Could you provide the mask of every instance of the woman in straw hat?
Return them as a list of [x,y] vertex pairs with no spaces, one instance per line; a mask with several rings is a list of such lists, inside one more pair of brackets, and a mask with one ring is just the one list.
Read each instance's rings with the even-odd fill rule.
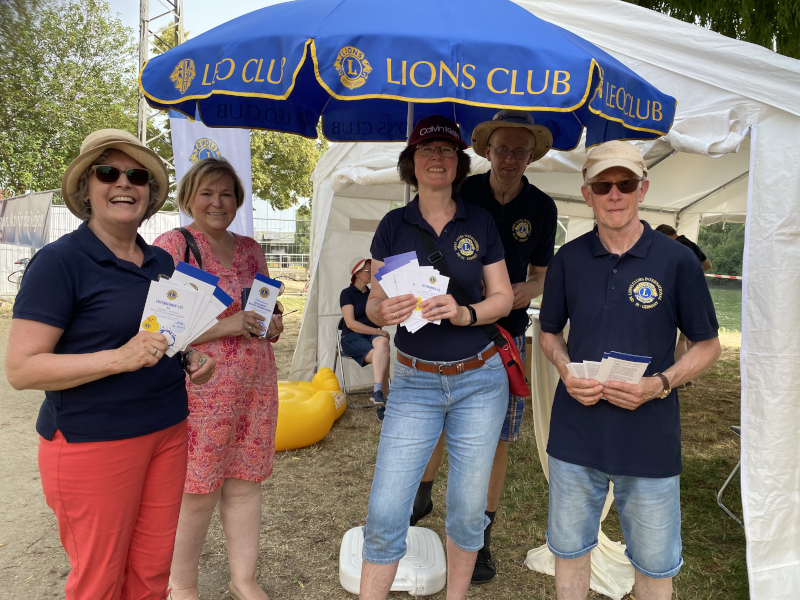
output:
[[[375,278],[366,311],[373,323],[382,326],[402,324],[418,306],[424,319],[441,323],[429,323],[413,333],[399,326],[396,333],[397,359],[383,423],[364,534],[363,561],[360,591],[361,600],[383,600],[387,597],[401,558],[406,554],[406,539],[415,494],[440,434],[444,431],[450,454],[447,497],[447,600],[462,600],[466,597],[478,550],[483,546],[486,499],[493,457],[508,404],[508,378],[496,347],[480,327],[508,314],[514,299],[504,259],[504,250],[494,221],[486,210],[464,203],[456,192],[468,174],[470,163],[457,124],[437,114],[418,121],[397,164],[401,180],[419,189],[419,195],[405,207],[390,211],[378,225],[371,247],[373,269],[378,270],[392,256],[414,251],[421,267],[442,256],[451,275],[449,290],[455,281],[476,302],[460,306],[450,294],[437,295],[420,302],[411,294],[389,297]],[[438,249],[430,254],[420,232]]]
[[[277,369],[272,346],[283,329],[281,304],[278,300],[269,323],[254,311],[243,311],[242,289],[251,287],[256,274],[269,275],[264,251],[254,239],[227,231],[244,201],[244,187],[233,166],[224,158],[206,158],[195,163],[181,179],[178,192],[178,203],[182,211],[193,219],[184,232],[173,230],[160,235],[153,243],[167,251],[176,263],[184,259],[220,278],[218,285],[235,300],[219,317],[219,322],[193,342],[217,359],[217,370],[212,382],[201,388],[188,383],[190,415],[188,420],[189,442],[188,465],[170,578],[171,600],[197,600],[198,568],[203,546],[214,509],[218,504],[227,547],[231,576],[229,591],[234,600],[265,600],[267,596],[256,581],[261,511],[261,484],[272,474],[278,409]],[[187,245],[191,238],[195,243],[199,256],[187,255]]]
[[366,314],[366,306],[370,291],[368,285],[371,280],[371,259],[356,257],[350,262],[351,284],[340,293],[340,307],[343,315],[341,344],[343,355],[352,359],[362,367],[366,364],[373,364],[374,378],[374,385],[371,399],[377,408],[378,419],[382,421],[385,408],[385,394],[388,394],[389,344],[390,334],[374,324]]
[[38,389],[46,392],[36,425],[39,436],[39,466],[45,499],[57,517],[60,537],[72,568],[65,588],[67,600],[109,600],[123,598],[159,600],[165,599],[186,466],[187,441],[186,420],[188,412],[185,373],[198,385],[212,376],[215,362],[196,350],[166,358],[167,339],[159,333],[138,330],[151,281],[173,274],[173,261],[165,251],[148,245],[136,232],[143,221],[157,212],[167,197],[168,175],[160,158],[127,132],[108,128],[90,134],[83,142],[79,156],[67,167],[62,180],[62,196],[69,210],[84,221],[77,230],[44,247],[31,259],[15,303],[6,359],[6,376],[15,389]]

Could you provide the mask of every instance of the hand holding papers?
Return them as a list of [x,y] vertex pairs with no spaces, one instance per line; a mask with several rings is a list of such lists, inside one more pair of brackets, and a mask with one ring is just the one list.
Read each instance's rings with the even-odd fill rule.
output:
[[567,364],[567,368],[572,376],[587,379],[593,379],[604,385],[608,381],[620,381],[625,383],[638,384],[650,363],[650,357],[639,356],[614,351],[604,353],[601,362],[588,361]]
[[428,266],[420,267],[415,252],[410,252],[399,255],[387,257],[383,266],[375,272],[375,277],[389,298],[411,294],[417,299],[417,304],[410,316],[401,323],[409,332],[414,333],[429,323],[440,324],[440,320],[430,321],[423,317],[420,305],[427,299],[447,293],[449,278],[440,274],[434,267]]
[[262,324],[264,331],[259,337],[266,337],[267,328],[264,324],[270,320],[272,316],[277,298],[281,291],[282,287],[282,283],[260,274],[256,274],[244,310],[254,312],[264,318]]
[[171,279],[164,278],[157,282],[151,282],[141,321],[140,330],[150,331],[160,333],[166,337],[168,346],[166,353],[170,357],[186,348],[190,343],[217,322],[216,317],[232,303],[232,299],[217,286],[219,278],[180,261]]

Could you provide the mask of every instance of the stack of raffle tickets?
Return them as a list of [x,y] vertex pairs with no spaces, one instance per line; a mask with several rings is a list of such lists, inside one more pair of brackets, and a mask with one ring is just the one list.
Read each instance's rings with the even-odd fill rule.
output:
[[612,351],[604,352],[601,362],[591,361],[584,361],[580,363],[570,363],[566,365],[572,376],[580,378],[593,379],[603,384],[610,380],[634,384],[638,384],[651,361],[651,357],[641,356]]
[[168,343],[167,356],[174,356],[177,352],[184,351],[189,344],[218,322],[217,317],[234,301],[218,286],[219,278],[184,262],[179,262],[171,278],[164,277],[157,281],[151,282],[141,321],[140,330],[160,333],[166,337]]
[[438,270],[431,266],[420,266],[415,250],[403,254],[387,257],[383,266],[375,272],[375,277],[387,295],[393,297],[410,294],[417,298],[417,305],[409,317],[401,323],[410,333],[414,333],[429,323],[440,324],[440,320],[428,321],[421,316],[422,311],[420,303],[432,297],[448,293],[449,277],[440,274]]
[[[278,295],[281,293],[282,283],[258,273],[256,274],[247,299],[243,303],[245,311],[251,311],[260,315],[265,319],[261,323],[263,327],[265,322],[269,321],[274,310]],[[264,331],[259,337],[266,337],[266,333],[267,327],[264,327]]]

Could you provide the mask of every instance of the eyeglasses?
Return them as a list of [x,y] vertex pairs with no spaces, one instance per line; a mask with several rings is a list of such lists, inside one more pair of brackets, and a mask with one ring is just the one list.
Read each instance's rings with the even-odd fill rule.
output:
[[532,150],[523,148],[518,148],[512,151],[510,148],[504,146],[498,147],[489,146],[494,149],[494,151],[498,158],[503,159],[503,160],[512,155],[518,160],[522,160],[526,158]]
[[[123,171],[115,167],[107,165],[94,165],[92,168],[98,180],[104,183],[115,183],[119,178]],[[124,171],[129,182],[133,185],[138,186],[142,186],[148,183],[150,175],[146,169],[140,168],[132,168]]]
[[435,154],[437,149],[438,149],[442,157],[447,158],[451,158],[455,156],[457,152],[456,148],[452,146],[417,146],[417,150],[422,157],[431,157]]
[[608,195],[613,187],[617,187],[620,193],[627,194],[636,191],[639,185],[642,180],[638,179],[628,179],[616,182],[596,182],[588,184],[594,194],[601,195]]

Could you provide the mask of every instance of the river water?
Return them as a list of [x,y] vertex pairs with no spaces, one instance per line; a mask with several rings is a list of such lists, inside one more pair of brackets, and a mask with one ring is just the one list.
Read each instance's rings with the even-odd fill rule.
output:
[[716,312],[719,326],[727,330],[741,332],[742,291],[740,286],[725,286],[709,285]]

